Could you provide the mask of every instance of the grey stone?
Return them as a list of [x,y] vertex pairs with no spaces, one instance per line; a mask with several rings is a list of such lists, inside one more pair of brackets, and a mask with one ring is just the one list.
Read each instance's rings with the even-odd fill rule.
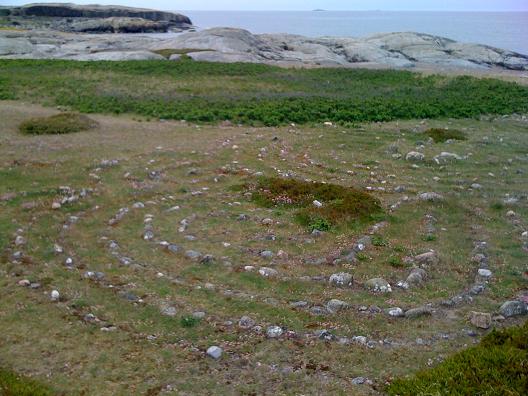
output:
[[274,269],[266,267],[261,267],[258,272],[262,276],[268,278],[277,277],[278,275],[278,271]]
[[385,280],[381,278],[374,278],[365,282],[365,286],[368,290],[379,293],[387,293],[392,292],[392,289],[389,283]]
[[216,360],[220,358],[223,352],[223,351],[220,347],[216,346],[211,346],[206,350],[207,355]]
[[417,318],[423,316],[430,316],[433,312],[431,308],[426,306],[422,306],[424,307],[419,307],[407,310],[405,313],[405,317],[408,318]]
[[444,198],[442,195],[435,192],[426,192],[418,195],[419,200],[429,202],[439,202],[444,200]]
[[189,250],[185,252],[185,257],[186,257],[192,260],[197,261],[202,257],[201,253],[191,250]]
[[251,318],[248,316],[244,316],[242,317],[241,317],[238,323],[238,326],[243,329],[250,329],[254,327],[255,325],[255,321]]
[[394,307],[396,308],[391,308],[387,310],[388,315],[394,317],[402,317],[405,315],[402,309],[398,307]]
[[424,268],[433,267],[437,266],[440,263],[440,259],[437,252],[435,251],[431,251],[415,256],[414,259],[415,263]]
[[528,306],[525,302],[519,301],[507,301],[501,306],[499,310],[500,314],[506,318],[514,316],[524,315],[528,314]]
[[271,326],[267,328],[266,334],[268,338],[278,338],[283,334],[283,330],[281,327],[277,326]]
[[425,156],[423,153],[415,151],[410,151],[412,152],[407,153],[405,157],[406,161],[413,162],[421,162],[425,160]]
[[348,287],[352,286],[353,280],[353,278],[351,274],[343,272],[339,273],[336,273],[331,275],[329,279],[330,284],[331,284],[338,287]]
[[328,301],[326,305],[327,310],[331,313],[336,313],[342,310],[347,309],[351,306],[347,303],[343,301],[336,299],[331,299],[333,300]]

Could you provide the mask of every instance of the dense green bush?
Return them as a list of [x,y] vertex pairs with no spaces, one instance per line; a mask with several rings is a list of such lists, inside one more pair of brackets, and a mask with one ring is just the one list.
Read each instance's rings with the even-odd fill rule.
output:
[[[252,192],[252,200],[261,206],[269,207],[297,208],[296,217],[299,222],[311,230],[318,229],[322,231],[329,230],[332,225],[360,220],[360,221],[369,220],[374,216],[381,214],[382,210],[380,203],[376,198],[365,192],[353,188],[327,183],[306,182],[294,179],[289,179],[270,177],[260,177],[256,184],[247,184],[246,190]],[[319,208],[313,204],[315,200],[323,204]]]
[[474,117],[484,114],[506,114],[528,112],[528,88],[509,82],[468,77],[424,76],[406,71],[333,69],[285,69],[266,65],[241,63],[229,64],[198,62],[138,61],[114,62],[84,62],[53,60],[0,60],[0,98],[17,98],[64,106],[86,113],[133,113],[150,117],[169,119],[184,119],[194,122],[212,122],[228,120],[238,123],[273,126],[294,123],[298,124],[328,121],[348,125],[365,121],[386,121],[398,119],[455,117]]
[[33,135],[56,134],[64,134],[78,132],[92,128],[96,126],[96,123],[88,117],[83,115],[71,113],[61,113],[50,117],[32,118],[22,123],[19,127],[20,132]]
[[432,138],[435,143],[440,143],[445,142],[448,140],[467,140],[467,137],[465,133],[459,130],[435,128],[432,128],[425,131],[424,134],[429,137]]
[[37,382],[4,369],[0,369],[0,396],[50,396],[54,394],[51,389]]
[[423,395],[502,395],[520,396],[527,394],[528,386],[528,321],[523,326],[492,332],[485,337],[479,345],[467,349],[454,355],[433,369],[422,371],[411,377],[397,380],[388,386],[387,391],[390,395],[410,396]]

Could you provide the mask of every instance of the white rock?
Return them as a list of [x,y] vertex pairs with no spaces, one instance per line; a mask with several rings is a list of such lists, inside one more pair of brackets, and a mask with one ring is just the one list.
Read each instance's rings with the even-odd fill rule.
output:
[[222,354],[223,350],[220,347],[216,346],[212,346],[207,349],[207,355],[216,360],[220,358]]
[[388,314],[393,317],[400,317],[404,316],[404,313],[402,309],[398,307],[396,307],[388,310]]
[[322,203],[317,200],[314,200],[313,203],[314,206],[318,208],[322,207],[323,205]]
[[478,270],[478,275],[484,278],[490,278],[492,276],[492,272],[491,271],[487,269],[482,269],[482,268]]
[[281,327],[277,326],[269,326],[266,333],[268,338],[276,338],[280,337],[283,333],[283,331]]
[[60,295],[59,291],[55,290],[53,290],[50,295],[52,301],[58,301],[60,297]]

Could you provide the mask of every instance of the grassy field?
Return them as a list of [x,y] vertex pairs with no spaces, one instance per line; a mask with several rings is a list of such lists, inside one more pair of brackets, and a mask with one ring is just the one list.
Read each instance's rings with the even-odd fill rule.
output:
[[330,121],[344,124],[367,121],[386,121],[403,119],[457,117],[474,117],[484,114],[506,114],[528,112],[528,87],[498,80],[467,77],[423,76],[413,72],[334,69],[286,69],[264,65],[246,64],[219,64],[188,61],[178,62],[154,61],[109,62],[41,61],[31,60],[0,60],[0,99],[20,99],[53,106],[58,105],[89,113],[132,113],[150,117],[198,122],[211,122],[229,120],[238,123],[273,126],[295,123],[316,123]]
[[[113,63],[98,62],[0,61],[0,94],[5,100],[0,102],[0,365],[9,381],[13,372],[44,384],[42,392],[95,395],[250,395],[333,394],[340,395],[419,394],[449,394],[423,391],[427,377],[393,381],[431,367],[444,374],[453,353],[468,349],[492,330],[523,324],[523,317],[502,318],[497,315],[502,302],[528,294],[525,241],[521,235],[527,227],[528,121],[520,117],[446,118],[526,111],[527,88],[492,80],[417,75],[404,72],[332,70],[285,70],[266,66],[147,62]],[[57,105],[90,113],[92,129],[64,135],[29,135],[19,132],[22,123],[58,114]],[[413,270],[411,259],[433,249],[439,259],[426,265],[427,281],[408,290],[397,286]],[[493,274],[482,293],[470,296],[478,266],[473,257],[484,251]],[[329,103],[378,103],[387,110],[360,108],[356,117],[341,119],[325,106]],[[476,329],[467,319],[472,311],[492,314],[490,330]],[[390,283],[393,292],[384,294],[367,290],[368,280],[381,277]],[[428,309],[419,317],[393,317],[387,311],[399,306],[403,311],[424,306]],[[329,282],[331,275],[344,272],[352,274],[353,283],[339,288]],[[408,151],[422,151],[425,160],[415,163],[404,160]],[[460,159],[437,163],[433,158],[443,152],[456,153]],[[442,201],[422,201],[417,197],[426,191],[441,194]],[[224,349],[220,359],[214,360],[205,353],[213,344]],[[280,326],[283,334],[275,339],[266,335],[269,326]],[[300,107],[301,114],[282,112],[285,101]],[[252,105],[264,105],[262,115],[247,111]],[[467,297],[448,305],[444,300],[460,295]],[[346,304],[336,308],[329,303],[335,298]],[[211,123],[228,119],[245,124]],[[299,126],[281,125],[291,121],[307,123]],[[343,125],[321,123],[328,120],[343,121]],[[378,118],[391,122],[365,122]]]

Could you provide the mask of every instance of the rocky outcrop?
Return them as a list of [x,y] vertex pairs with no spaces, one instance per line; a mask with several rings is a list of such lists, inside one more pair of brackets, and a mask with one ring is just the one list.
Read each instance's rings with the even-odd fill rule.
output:
[[40,29],[55,30],[67,32],[112,33],[136,33],[155,32],[180,31],[192,27],[192,23],[189,18],[181,14],[147,9],[115,6],[89,5],[81,5],[62,3],[32,4],[19,7],[3,8],[1,13],[9,15],[5,21],[18,28],[29,29]]
[[90,19],[70,23],[70,30],[74,32],[91,33],[140,33],[163,32],[168,32],[168,24],[165,22],[160,22],[148,20],[140,18],[118,17],[110,17],[112,18]]
[[[216,28],[206,30],[173,35],[166,38],[124,35],[66,35],[51,31],[12,32],[0,31],[0,57],[19,58],[73,58],[102,51],[131,51],[184,50],[190,58],[200,61],[221,62],[245,62],[275,64],[287,66],[320,65],[325,66],[403,68],[421,67],[438,69],[491,69],[528,70],[528,56],[481,45],[459,43],[445,38],[416,33],[389,33],[360,38],[310,38],[294,35],[280,34],[254,35],[245,30],[230,28]],[[122,28],[119,19],[101,19],[99,25],[81,25],[85,29],[112,29],[119,32]],[[128,18],[131,24],[135,23],[135,18]]]
[[422,65],[430,65],[442,67],[481,69],[492,67],[498,67],[515,70],[528,70],[528,57],[517,53],[481,45],[460,43],[441,37],[417,33],[391,33],[374,35],[364,38],[320,38],[314,39],[296,35],[278,34],[254,35],[245,30],[229,28],[215,28],[199,32],[184,34],[155,44],[154,48],[173,48],[177,49],[192,48],[214,51],[218,54],[209,53],[201,55],[208,60],[223,61],[227,58],[250,62],[278,62],[300,64],[312,64],[332,66],[346,66],[356,64],[376,64],[391,67],[412,67]]
[[64,18],[103,18],[118,17],[139,18],[154,21],[162,21],[177,25],[192,25],[191,19],[181,14],[148,9],[127,7],[108,5],[82,5],[62,3],[36,3],[10,9],[11,16],[57,17]]

